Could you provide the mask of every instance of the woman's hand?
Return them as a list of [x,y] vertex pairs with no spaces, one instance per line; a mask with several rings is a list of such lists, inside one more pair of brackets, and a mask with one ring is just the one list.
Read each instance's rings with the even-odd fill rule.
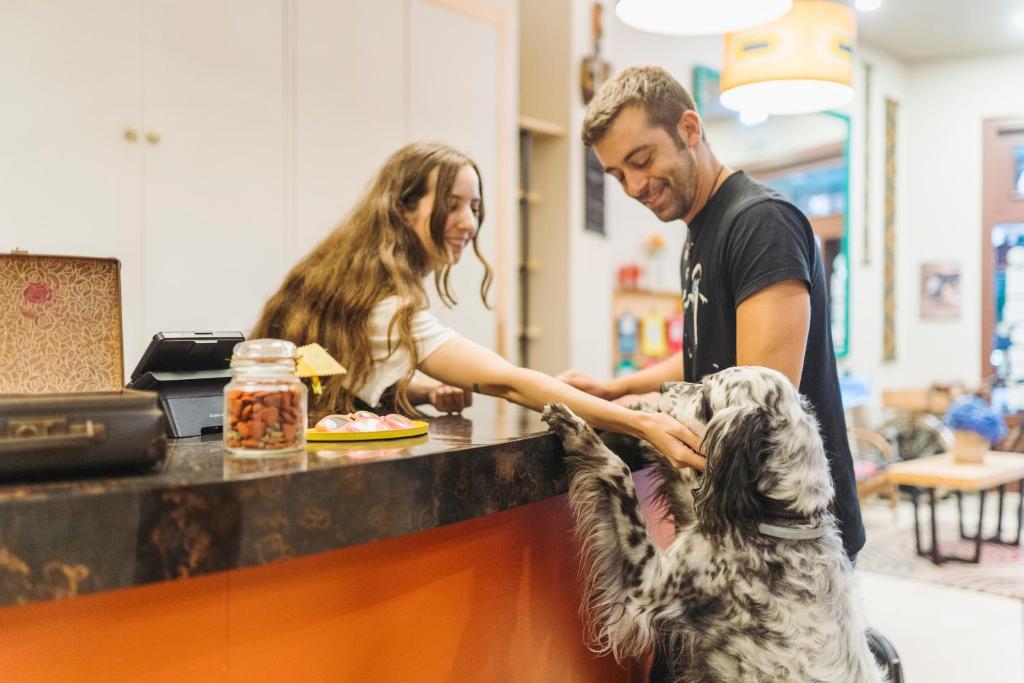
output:
[[700,439],[690,430],[668,414],[662,413],[639,413],[637,418],[641,420],[641,430],[643,437],[673,464],[677,467],[693,467],[702,471],[706,469],[706,458],[700,454],[701,450]]
[[471,407],[474,393],[468,389],[442,384],[428,391],[427,402],[439,411],[446,413],[461,413],[463,409]]

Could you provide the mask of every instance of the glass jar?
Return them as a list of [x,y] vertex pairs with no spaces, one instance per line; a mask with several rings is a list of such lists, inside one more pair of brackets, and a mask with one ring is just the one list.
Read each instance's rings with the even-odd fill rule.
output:
[[306,441],[307,413],[307,389],[300,379],[295,376],[296,358],[296,346],[291,342],[273,339],[257,339],[239,343],[234,347],[231,363],[233,379],[224,389],[224,407],[225,425],[223,433],[225,447],[233,453],[241,455],[269,455],[304,449]]

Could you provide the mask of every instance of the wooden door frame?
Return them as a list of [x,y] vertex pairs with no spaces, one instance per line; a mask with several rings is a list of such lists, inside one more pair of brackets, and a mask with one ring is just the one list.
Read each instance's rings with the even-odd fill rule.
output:
[[992,118],[983,120],[982,143],[982,227],[981,231],[982,255],[982,278],[981,307],[982,313],[981,374],[982,380],[995,372],[990,360],[992,350],[995,321],[995,307],[993,299],[995,263],[991,239],[992,225],[999,223],[1024,222],[1024,197],[1011,197],[1006,191],[1009,186],[1006,182],[1006,165],[1000,163],[999,156],[1003,149],[998,140],[1001,134],[1024,132],[1024,117]]

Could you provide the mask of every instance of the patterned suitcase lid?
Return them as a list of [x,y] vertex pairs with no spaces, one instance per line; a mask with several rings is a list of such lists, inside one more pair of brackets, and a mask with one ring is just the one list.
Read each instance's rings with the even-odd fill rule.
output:
[[14,252],[0,255],[0,394],[80,393],[85,392],[120,392],[123,388],[123,351],[119,261],[115,259],[41,255]]

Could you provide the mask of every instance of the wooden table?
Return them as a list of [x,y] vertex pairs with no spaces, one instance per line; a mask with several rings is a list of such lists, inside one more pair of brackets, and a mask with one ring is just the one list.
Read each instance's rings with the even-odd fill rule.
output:
[[[989,452],[981,464],[956,464],[951,454],[942,454],[895,464],[888,468],[888,477],[892,483],[911,487],[914,506],[915,538],[917,554],[929,557],[936,565],[946,561],[979,562],[982,541],[1016,546],[1020,544],[1022,519],[1024,521],[1024,455],[1013,453]],[[959,531],[961,538],[975,541],[975,552],[971,559],[939,553],[936,518],[936,489],[952,490],[957,494]],[[1002,515],[1006,485],[1017,481],[1022,491],[1018,508],[1016,537],[1012,540],[1002,540]],[[977,532],[972,537],[964,533],[962,498],[964,493],[979,493],[979,515]],[[984,538],[982,530],[986,493],[993,490],[998,491],[998,518],[996,532],[992,537]],[[929,501],[931,529],[931,548],[922,549],[918,507],[920,489],[926,490]]]

